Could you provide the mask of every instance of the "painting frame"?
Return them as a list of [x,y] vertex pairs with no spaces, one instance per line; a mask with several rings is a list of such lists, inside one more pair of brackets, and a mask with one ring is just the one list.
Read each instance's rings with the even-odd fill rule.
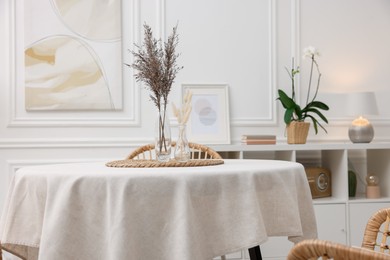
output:
[[121,64],[122,78],[121,76],[122,83],[120,87],[122,92],[120,96],[122,107],[115,110],[88,109],[72,110],[37,110],[29,111],[25,109],[24,72],[24,56],[25,46],[24,41],[25,25],[25,16],[24,12],[25,6],[23,1],[12,1],[8,0],[9,5],[14,12],[11,13],[9,21],[10,27],[8,37],[10,46],[13,46],[10,53],[9,68],[10,66],[9,86],[7,104],[8,109],[7,120],[7,126],[12,127],[40,127],[45,126],[49,127],[80,126],[106,127],[121,126],[141,126],[141,121],[140,84],[136,82],[132,71],[126,67],[124,63],[132,64],[133,56],[125,54],[129,52],[124,42],[132,42],[140,44],[141,40],[139,35],[142,31],[142,27],[139,23],[140,11],[136,2],[135,3],[124,1],[122,2],[123,10],[129,10],[130,15],[122,15],[122,26],[125,24],[129,25],[129,30],[123,30],[121,44],[122,60]]
[[228,84],[182,84],[182,101],[187,91],[191,91],[192,95],[191,101],[192,105],[192,109],[190,117],[187,124],[187,137],[189,141],[204,144],[231,144],[230,135],[230,123]]
[[65,3],[59,0],[25,0],[23,6],[23,13],[24,29],[23,33],[24,49],[24,84],[25,102],[24,107],[26,111],[102,111],[123,110],[123,89],[122,21],[121,0],[105,0],[95,4],[95,8],[89,12],[90,6],[94,4],[94,0],[83,0],[84,4],[74,3]]

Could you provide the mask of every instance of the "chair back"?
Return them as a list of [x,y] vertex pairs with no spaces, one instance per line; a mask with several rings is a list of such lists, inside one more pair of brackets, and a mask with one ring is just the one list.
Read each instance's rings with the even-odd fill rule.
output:
[[[207,146],[195,143],[189,142],[189,146],[191,151],[191,159],[222,159],[222,158],[216,151],[211,148]],[[142,146],[133,151],[130,155],[126,157],[126,159],[130,159],[155,160],[156,158],[155,144],[148,144],[143,146]],[[176,143],[172,141],[172,147],[175,147]]]
[[365,259],[370,260],[389,260],[390,258],[388,255],[363,248],[356,247],[352,247],[342,244],[334,242],[323,240],[313,239],[309,239],[298,243],[291,249],[287,257],[288,260],[306,260],[321,259],[326,260],[330,259],[339,260],[361,260]]
[[[390,221],[390,208],[383,208],[374,213],[368,221],[366,227],[361,248],[349,246],[329,241],[315,239],[305,240],[297,244],[291,249],[287,258],[289,260],[327,259],[353,260],[357,259],[378,260],[390,259],[389,245],[387,239],[390,235],[389,227]],[[380,250],[375,251],[376,247]]]
[[390,208],[383,208],[378,211],[371,216],[367,223],[363,238],[362,247],[367,249],[374,250],[378,248],[379,251],[383,253],[390,254],[388,242],[387,238],[389,237],[390,233],[389,229],[390,217]]

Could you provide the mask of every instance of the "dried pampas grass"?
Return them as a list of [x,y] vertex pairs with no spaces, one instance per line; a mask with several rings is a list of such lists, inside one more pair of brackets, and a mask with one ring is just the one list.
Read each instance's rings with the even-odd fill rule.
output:
[[176,117],[179,124],[186,124],[188,121],[192,108],[191,102],[192,98],[192,92],[188,90],[187,91],[184,97],[183,103],[181,108],[177,108],[173,102],[172,103],[173,112],[175,117]]

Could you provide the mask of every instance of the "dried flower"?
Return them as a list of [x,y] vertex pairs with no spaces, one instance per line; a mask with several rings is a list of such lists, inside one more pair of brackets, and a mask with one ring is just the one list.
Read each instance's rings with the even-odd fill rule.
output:
[[188,90],[185,95],[184,98],[182,107],[179,109],[176,107],[174,103],[172,103],[173,112],[179,124],[186,124],[189,118],[192,108],[191,104],[192,96],[192,92]]
[[146,24],[144,24],[144,41],[142,46],[135,45],[137,51],[131,51],[135,59],[134,64],[125,64],[128,66],[136,70],[135,79],[139,82],[144,82],[151,92],[149,96],[159,110],[158,127],[158,137],[156,141],[156,147],[159,147],[160,154],[163,150],[168,151],[171,146],[166,143],[170,141],[170,137],[165,136],[164,128],[165,130],[166,108],[168,101],[168,97],[173,83],[179,70],[180,70],[184,67],[177,66],[176,62],[179,55],[175,53],[176,48],[178,43],[177,26],[174,27],[172,33],[168,38],[167,42],[162,43],[161,40],[156,40],[153,36],[151,28]]
[[168,96],[177,74],[183,67],[178,66],[176,62],[179,55],[175,53],[178,42],[177,26],[174,27],[172,33],[168,38],[167,42],[162,43],[161,40],[156,40],[153,36],[151,28],[146,24],[144,24],[144,41],[142,46],[135,45],[137,51],[130,51],[134,56],[135,60],[133,64],[126,64],[126,65],[135,69],[136,70],[135,77],[137,81],[145,83],[151,92],[150,97],[157,107],[160,112],[162,109],[166,110],[166,106],[168,102]]

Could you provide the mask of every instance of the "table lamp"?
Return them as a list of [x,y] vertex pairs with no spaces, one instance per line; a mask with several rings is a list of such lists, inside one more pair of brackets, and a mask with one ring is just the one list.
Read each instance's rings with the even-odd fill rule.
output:
[[367,143],[371,142],[374,136],[374,131],[373,127],[367,119],[362,116],[373,115],[378,114],[378,111],[374,92],[357,92],[355,93],[349,93],[347,96],[347,111],[349,115],[357,116],[357,118],[353,120],[348,132],[350,140],[354,143]]

